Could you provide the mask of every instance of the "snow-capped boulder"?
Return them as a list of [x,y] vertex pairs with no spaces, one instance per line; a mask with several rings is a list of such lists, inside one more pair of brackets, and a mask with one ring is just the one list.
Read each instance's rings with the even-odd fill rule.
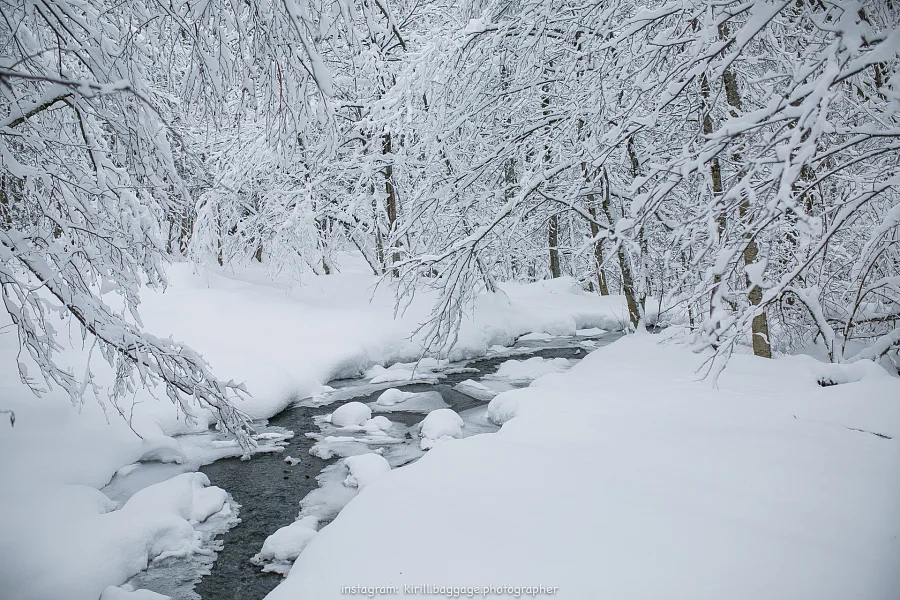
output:
[[330,416],[330,420],[333,425],[341,427],[356,427],[363,426],[372,416],[371,408],[360,402],[353,401],[343,405],[336,409]]
[[348,471],[348,475],[344,481],[344,485],[348,487],[356,487],[360,489],[382,477],[392,469],[387,460],[379,454],[373,453],[368,453],[344,458],[344,463]]
[[437,442],[447,439],[462,437],[462,429],[465,425],[463,419],[455,412],[451,409],[446,408],[431,411],[419,425],[419,434],[422,439],[420,444],[423,450],[430,449]]

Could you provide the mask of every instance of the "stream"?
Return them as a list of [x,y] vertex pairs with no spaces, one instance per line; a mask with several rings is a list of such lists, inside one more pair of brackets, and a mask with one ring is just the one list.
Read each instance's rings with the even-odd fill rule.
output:
[[[228,530],[210,532],[209,546],[218,552],[199,564],[179,559],[165,560],[134,578],[131,584],[169,595],[175,600],[260,600],[283,580],[280,574],[262,572],[261,567],[250,562],[268,536],[297,518],[304,498],[304,511],[319,517],[319,530],[328,523],[356,492],[340,487],[344,473],[339,463],[343,456],[373,451],[382,453],[394,469],[416,460],[425,453],[419,448],[416,427],[428,411],[408,412],[393,406],[390,412],[376,412],[392,421],[391,430],[375,437],[359,431],[350,435],[326,422],[324,417],[346,402],[373,403],[387,388],[397,388],[405,392],[437,392],[448,406],[466,420],[465,437],[499,430],[484,417],[488,403],[453,388],[464,380],[476,380],[497,391],[527,386],[530,380],[499,380],[494,374],[502,363],[512,360],[564,358],[573,364],[594,349],[612,343],[621,333],[598,333],[594,335],[521,341],[514,348],[469,361],[442,364],[425,375],[424,381],[371,383],[366,379],[340,380],[329,383],[331,388],[324,396],[299,402],[268,420],[267,428],[292,431],[296,434],[284,443],[284,452],[257,454],[249,461],[236,458],[219,459],[201,468],[213,485],[225,489],[239,506],[239,522]],[[325,486],[337,491],[338,501],[331,501]],[[294,464],[286,462],[286,456],[300,460]]]

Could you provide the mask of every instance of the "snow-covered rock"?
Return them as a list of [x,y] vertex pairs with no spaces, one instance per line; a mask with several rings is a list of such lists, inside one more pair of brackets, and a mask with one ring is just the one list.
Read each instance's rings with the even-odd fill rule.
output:
[[411,392],[404,392],[396,388],[389,388],[380,395],[376,401],[377,404],[381,406],[391,406],[408,399],[414,396],[415,394]]
[[340,427],[357,427],[362,426],[372,417],[372,412],[370,408],[361,402],[353,401],[339,407],[330,415],[330,422],[334,425]]
[[456,412],[448,408],[435,410],[429,413],[426,417],[419,425],[419,434],[421,438],[421,446],[423,450],[431,449],[436,443],[448,439],[462,437],[462,429],[465,425],[463,420]]
[[348,487],[355,487],[361,489],[380,478],[391,470],[389,463],[382,455],[375,453],[367,453],[348,457],[344,459],[344,464],[347,468],[348,474],[343,484]]

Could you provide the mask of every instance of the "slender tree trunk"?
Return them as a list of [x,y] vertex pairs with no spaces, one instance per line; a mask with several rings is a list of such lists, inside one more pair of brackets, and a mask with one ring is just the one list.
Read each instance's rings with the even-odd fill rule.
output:
[[[713,210],[717,224],[717,234],[719,239],[723,235],[726,225],[724,208],[721,204],[722,200],[723,187],[721,167],[717,156],[710,161],[710,171],[713,199]],[[700,85],[701,94],[704,100],[703,133],[708,136],[713,132],[713,124],[709,100],[710,96],[710,90],[706,74],[701,74]],[[709,312],[711,316],[714,308],[713,299],[721,283],[721,275],[713,274],[713,288],[710,294]]]
[[[609,295],[608,285],[604,268],[603,266],[604,262],[602,244],[602,240],[598,239],[599,231],[599,227],[595,222],[591,222],[590,225],[592,238],[594,239],[594,258],[598,287],[600,294],[604,296]],[[597,222],[598,216],[595,205],[593,207],[594,195],[590,194],[587,198],[591,205],[589,211],[592,218]]]
[[[558,214],[554,214],[549,218],[548,225],[548,239],[549,261],[550,273],[552,278],[557,278],[561,276],[561,271],[559,251],[559,221]],[[549,84],[545,84],[543,87],[544,94],[541,101],[543,117],[549,117],[550,109]],[[545,165],[549,165],[551,159],[550,152],[549,138],[545,141],[543,161]],[[544,70],[545,74],[549,72],[552,68],[552,62],[550,62],[547,69]],[[549,126],[546,133],[549,136]]]
[[[397,201],[397,197],[392,177],[393,176],[392,159],[390,156],[392,152],[392,140],[390,132],[383,135],[383,154],[388,162],[385,167],[384,174],[386,196],[386,208],[391,242],[396,245],[400,242],[394,239],[397,225],[398,210]],[[391,264],[394,265],[400,261],[400,256],[398,251],[394,250],[391,256]],[[392,271],[395,277],[399,276],[399,272],[395,267]]]
[[555,214],[550,217],[548,227],[548,236],[549,258],[551,277],[556,278],[561,277],[561,271],[558,247],[558,232],[559,224],[558,215]]
[[[764,309],[753,317],[751,326],[752,338],[752,346],[754,355],[766,358],[772,358],[770,340],[766,313]],[[722,74],[728,103],[734,109],[741,110],[741,100],[735,75],[727,70]],[[756,240],[749,231],[745,231],[744,236],[746,243],[743,254],[745,266],[754,263],[758,256],[758,246]],[[748,298],[752,306],[759,306],[762,299],[762,290],[751,282],[747,276]],[[750,199],[744,194],[739,205],[739,216],[742,223],[751,210]],[[736,156],[736,164],[740,164],[740,157]],[[733,117],[738,115],[733,109]],[[738,179],[742,178],[742,173],[738,175]]]
[[5,172],[0,179],[0,228],[7,230],[11,229],[12,225],[12,218],[11,203],[9,199],[9,193],[7,189],[7,178]]
[[[642,225],[638,233],[640,253],[636,262],[639,266],[640,286],[635,290],[637,294],[637,300],[639,304],[641,316],[645,314],[646,304],[646,299],[649,287],[649,271],[646,261],[649,253],[648,248],[648,242],[646,236],[646,228]],[[626,144],[626,148],[632,168],[632,175],[636,180],[640,174],[640,164],[633,145],[633,137],[629,137]]]
[[[599,227],[596,222],[598,218],[595,202],[595,198],[594,194],[586,195],[588,210],[593,220],[589,223],[592,238],[594,241],[594,258],[597,282],[599,293],[604,296],[609,294],[609,292],[603,265],[604,264],[602,242],[598,237],[600,232]],[[586,162],[582,161],[580,166],[584,183],[590,190],[591,182],[591,173]],[[583,141],[582,131],[584,126],[584,121],[579,119],[578,126],[579,142]],[[593,292],[593,282],[590,282],[590,288]]]
[[[631,325],[636,328],[640,322],[641,312],[635,295],[634,282],[630,266],[627,260],[627,256],[621,243],[617,244],[617,256],[620,266],[621,274],[622,290],[625,297]],[[615,219],[612,214],[610,204],[610,192],[608,175],[605,168],[601,172],[604,187],[604,194],[601,208],[605,213],[610,224],[615,224]]]

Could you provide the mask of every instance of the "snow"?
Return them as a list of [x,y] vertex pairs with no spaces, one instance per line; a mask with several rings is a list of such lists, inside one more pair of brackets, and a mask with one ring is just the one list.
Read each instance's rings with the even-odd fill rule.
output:
[[264,572],[278,572],[284,574],[290,569],[290,565],[300,554],[317,533],[318,529],[318,518],[309,516],[297,520],[291,524],[280,528],[266,539],[259,553],[250,558],[251,563],[262,566]]
[[495,397],[497,393],[481,383],[470,379],[468,379],[456,384],[453,389],[482,401],[489,401]]
[[193,526],[219,513],[229,517],[230,511],[224,490],[208,486],[208,479],[201,473],[187,473],[143,489],[117,510],[104,494],[87,486],[57,486],[41,489],[15,490],[5,495],[4,502],[18,510],[14,515],[5,515],[0,532],[0,546],[4,549],[0,569],[0,581],[4,582],[4,597],[26,600],[61,598],[76,600],[95,600],[104,593],[113,598],[120,592],[107,590],[111,581],[120,584],[147,567],[153,561],[167,557],[212,552],[201,547],[201,535]]
[[[893,600],[900,585],[900,478],[900,380],[873,369],[829,387],[821,387],[822,364],[802,356],[769,360],[736,354],[714,388],[697,373],[706,358],[674,343],[659,345],[661,336],[643,333],[625,337],[592,353],[566,373],[548,376],[535,385],[497,395],[518,400],[500,432],[437,445],[415,464],[394,470],[357,497],[321,532],[268,600],[340,598],[341,585],[475,584],[559,586],[557,597],[576,600],[587,598],[795,599],[799,598]],[[385,552],[385,540],[416,540],[412,543],[394,543]]]
[[444,408],[448,406],[439,392],[433,391],[413,393],[396,390],[399,394],[392,392],[385,401],[383,394],[374,402],[369,404],[373,411],[387,413],[400,411],[426,414],[433,410]]
[[100,596],[99,600],[171,600],[170,597],[147,590],[136,590],[126,589],[122,587],[108,586]]
[[567,359],[561,358],[546,359],[541,357],[533,357],[522,361],[518,360],[510,360],[501,364],[495,374],[490,377],[495,378],[507,379],[513,382],[529,382],[549,373],[555,373],[562,372],[570,368],[571,364]]
[[199,523],[222,510],[227,501],[227,495],[223,489],[214,486],[210,487],[209,477],[202,473],[185,473],[138,491],[123,506],[124,511],[162,512],[176,515],[193,523]]
[[550,334],[541,332],[535,332],[523,335],[518,338],[518,341],[542,341],[549,340],[554,338],[554,336]]
[[518,402],[521,397],[517,395],[505,392],[497,395],[489,402],[487,413],[487,418],[493,423],[497,425],[502,425],[515,416],[518,408]]
[[447,408],[431,411],[419,425],[419,433],[421,438],[421,449],[426,450],[433,448],[436,443],[450,439],[462,437],[462,428],[466,426],[463,420],[454,410]]
[[413,379],[415,375],[412,370],[404,369],[396,369],[390,370],[381,368],[380,370],[375,370],[375,375],[371,378],[370,383],[374,384],[381,383],[396,382],[409,381]]
[[[154,545],[146,543],[156,530],[165,552],[190,548],[193,539],[190,517],[122,510],[100,513],[96,503],[68,502],[85,487],[105,490],[120,503],[142,488],[197,469],[201,465],[226,456],[241,456],[242,450],[228,435],[208,429],[215,419],[209,411],[192,405],[188,415],[178,412],[160,389],[140,390],[118,406],[101,406],[88,390],[84,403],[75,407],[57,387],[38,399],[20,382],[15,363],[19,348],[16,336],[0,334],[0,409],[16,411],[16,427],[0,426],[0,475],[5,491],[0,496],[0,578],[13,598],[96,600],[107,587],[121,585],[153,558]],[[141,317],[147,331],[186,342],[201,353],[218,375],[244,383],[251,395],[237,405],[253,419],[267,419],[297,401],[321,394],[331,379],[361,375],[371,368],[391,378],[433,380],[441,364],[433,359],[420,361],[419,343],[409,337],[431,308],[436,295],[424,289],[404,314],[394,320],[394,291],[388,284],[375,289],[376,278],[363,272],[348,256],[344,274],[308,278],[302,286],[266,275],[264,267],[198,268],[179,263],[168,267],[169,287],[164,293],[142,289]],[[537,330],[556,330],[558,322],[565,321],[563,329],[621,325],[622,299],[600,298],[557,284],[502,284],[502,293],[479,296],[473,314],[463,324],[459,343],[446,358],[457,360],[485,355],[492,346],[512,344],[516,337]],[[80,374],[89,366],[101,385],[112,384],[114,372],[80,343],[80,328],[59,320],[53,324],[65,346],[57,361]],[[421,395],[403,408],[424,412],[447,406],[439,397]],[[259,438],[260,451],[280,452],[288,433],[277,439]],[[356,419],[356,426],[384,432],[384,420]],[[348,498],[344,491],[328,490],[337,501],[322,511],[329,512]],[[45,578],[37,565],[53,564],[59,578]],[[196,504],[206,513],[222,500],[209,491],[210,505]],[[27,356],[21,357],[32,376],[39,371]],[[120,535],[113,535],[112,521],[119,521]],[[412,360],[386,369],[377,365]],[[174,486],[166,492],[185,498]],[[4,314],[0,327],[9,324]]]
[[364,422],[363,428],[368,431],[372,432],[383,431],[388,431],[392,426],[390,420],[383,416],[376,416]]
[[362,403],[353,401],[339,407],[333,412],[328,420],[336,426],[345,427],[351,427],[362,426],[371,418],[372,412],[370,408]]
[[376,453],[370,453],[347,457],[344,459],[344,463],[349,473],[344,481],[344,485],[361,489],[382,477],[391,470],[389,463],[384,457]]
[[608,332],[606,330],[599,328],[587,328],[581,329],[576,330],[576,335],[581,336],[596,336],[601,335]]
[[409,392],[404,392],[396,388],[390,388],[382,393],[376,401],[377,404],[383,406],[391,406],[403,401],[414,396],[416,394]]

